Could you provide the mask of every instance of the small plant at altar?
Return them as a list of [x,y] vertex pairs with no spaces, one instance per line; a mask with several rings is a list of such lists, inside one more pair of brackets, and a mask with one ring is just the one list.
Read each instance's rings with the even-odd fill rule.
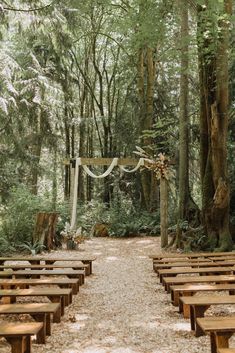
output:
[[82,229],[81,227],[76,230],[71,230],[70,227],[69,223],[66,222],[64,230],[60,233],[62,236],[64,240],[64,241],[68,243],[69,241],[77,244],[77,245],[83,242],[85,238],[82,233]]

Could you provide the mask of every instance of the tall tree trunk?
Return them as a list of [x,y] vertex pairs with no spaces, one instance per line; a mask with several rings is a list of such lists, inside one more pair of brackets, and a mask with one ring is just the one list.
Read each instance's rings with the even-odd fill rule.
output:
[[[139,49],[138,68],[138,80],[137,84],[139,100],[140,131],[141,135],[145,130],[149,130],[152,128],[153,118],[153,98],[154,88],[155,70],[155,66],[153,56],[153,50],[148,47],[146,49],[142,48]],[[156,186],[156,185],[153,179],[155,175],[151,175],[151,172],[145,170],[141,174],[141,178],[143,198],[145,208],[149,210],[153,204],[156,193],[152,192],[152,188]],[[142,146],[147,152],[151,153],[150,147],[152,142],[150,137],[142,137]]]
[[[201,164],[203,221],[208,239],[208,243],[213,250],[216,246],[219,251],[231,250],[232,244],[232,240],[229,229],[229,212],[230,190],[228,178],[227,163],[227,143],[228,121],[228,62],[229,40],[229,23],[228,19],[232,12],[232,0],[224,0],[224,7],[222,13],[217,12],[216,16],[221,18],[217,24],[217,37],[214,36],[215,30],[215,25],[209,16],[214,10],[214,4],[207,0],[204,5],[198,7],[198,34],[200,81],[201,109],[200,119],[201,137]],[[206,31],[207,36],[203,35]]]
[[54,211],[56,210],[57,202],[57,193],[58,189],[57,174],[57,145],[54,146],[53,162],[53,166],[52,183],[52,210]]
[[179,220],[186,220],[187,206],[187,201],[189,197],[189,158],[188,154],[189,150],[189,131],[188,108],[188,91],[189,87],[188,82],[188,67],[189,63],[188,40],[189,33],[188,24],[188,0],[181,0],[181,4],[180,8],[181,12],[181,63],[180,86],[180,99],[179,134]]
[[[68,119],[67,108],[66,106],[64,111],[65,113],[64,123],[65,139],[65,147],[66,159],[69,160],[70,160],[70,128],[68,123]],[[64,185],[64,198],[68,200],[70,196],[70,166],[68,165],[65,166]]]
[[180,78],[179,123],[179,194],[178,217],[178,223],[176,241],[176,247],[181,247],[181,222],[186,221],[195,227],[199,225],[200,221],[200,213],[199,209],[193,200],[190,194],[189,181],[189,119],[188,114],[189,94],[188,96],[189,88],[188,74],[189,62],[189,38],[188,15],[188,0],[180,0],[181,26],[181,69]]

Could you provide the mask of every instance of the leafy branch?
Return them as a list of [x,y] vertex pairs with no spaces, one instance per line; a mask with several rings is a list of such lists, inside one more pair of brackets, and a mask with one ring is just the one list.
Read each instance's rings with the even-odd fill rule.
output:
[[5,10],[19,12],[28,12],[41,11],[46,9],[50,7],[56,2],[55,0],[48,4],[44,6],[36,8],[20,9],[22,8],[15,8],[8,4],[7,1],[3,0],[1,2],[7,6],[4,6],[0,5],[0,10]]

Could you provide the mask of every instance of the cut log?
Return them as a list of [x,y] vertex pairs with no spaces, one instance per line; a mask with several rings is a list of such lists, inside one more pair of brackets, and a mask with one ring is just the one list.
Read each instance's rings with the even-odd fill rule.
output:
[[52,212],[41,212],[37,213],[35,226],[33,234],[33,243],[38,242],[41,244],[45,245],[46,249],[49,250],[54,249],[55,245],[56,225],[58,217],[58,213]]

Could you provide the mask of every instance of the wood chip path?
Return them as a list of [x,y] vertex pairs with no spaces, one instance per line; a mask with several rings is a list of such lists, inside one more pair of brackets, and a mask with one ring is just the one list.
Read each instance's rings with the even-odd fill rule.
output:
[[[204,336],[196,339],[190,329],[189,320],[185,320],[171,304],[169,295],[165,292],[152,268],[152,263],[147,254],[160,252],[160,239],[155,237],[137,238],[118,239],[104,238],[92,238],[81,245],[78,254],[83,255],[90,254],[98,256],[93,266],[93,275],[87,278],[85,285],[81,287],[78,295],[74,297],[73,304],[66,308],[66,313],[60,324],[52,324],[52,336],[48,337],[45,345],[39,345],[33,344],[33,352],[38,353],[210,353],[209,337]],[[235,314],[235,308],[230,309],[216,307],[216,313],[226,315]],[[57,251],[50,254],[52,257],[66,255],[75,256],[77,252]],[[0,340],[0,353],[9,353],[10,350],[5,342]],[[231,346],[235,346],[235,339],[231,338]],[[210,309],[207,314],[211,315],[215,312]]]

